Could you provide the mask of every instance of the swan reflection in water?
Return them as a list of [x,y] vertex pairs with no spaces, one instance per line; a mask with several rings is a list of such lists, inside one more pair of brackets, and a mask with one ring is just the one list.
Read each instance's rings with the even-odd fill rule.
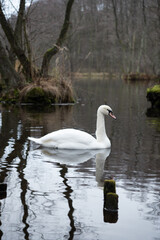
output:
[[103,175],[104,165],[106,160],[110,153],[111,149],[106,149],[88,150],[84,150],[86,149],[80,150],[72,150],[44,148],[40,147],[40,148],[33,151],[41,151],[41,155],[44,160],[49,162],[63,164],[69,166],[76,166],[79,164],[81,164],[91,159],[95,158],[96,162],[96,180],[100,185]]
[[74,191],[68,182],[68,178],[67,178],[66,174],[68,171],[69,166],[73,166],[77,167],[78,165],[83,163],[91,159],[95,159],[96,161],[96,182],[97,180],[99,187],[103,186],[103,179],[102,181],[103,175],[104,165],[106,160],[109,155],[111,150],[109,149],[88,150],[82,149],[84,150],[74,150],[54,149],[41,147],[37,149],[30,152],[32,154],[33,152],[32,159],[34,154],[35,156],[39,157],[45,162],[58,164],[60,167],[60,175],[63,180],[64,186],[65,184],[65,189],[63,193],[68,202],[68,206],[69,208],[67,216],[68,216],[70,223],[69,239],[73,239],[74,235],[77,230],[77,228],[75,224],[74,213],[73,201],[71,193]]

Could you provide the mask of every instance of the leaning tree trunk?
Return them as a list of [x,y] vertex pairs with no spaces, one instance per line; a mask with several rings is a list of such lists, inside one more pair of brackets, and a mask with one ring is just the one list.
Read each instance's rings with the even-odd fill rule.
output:
[[12,88],[16,88],[20,86],[21,84],[21,80],[19,76],[13,67],[13,66],[10,61],[3,46],[1,40],[0,42],[0,65],[1,81],[2,86],[3,88],[3,84],[8,89]]
[[[21,48],[23,48],[22,44],[23,32],[23,27],[25,16],[25,0],[21,0],[19,6],[18,14],[15,26],[14,33],[14,37],[18,43]],[[12,48],[10,48],[9,53],[9,57],[13,65],[15,65],[16,58],[16,54],[14,52]]]
[[41,75],[44,77],[48,76],[49,65],[52,57],[58,52],[64,41],[69,27],[70,22],[70,17],[72,6],[74,2],[74,0],[68,0],[68,1],[66,9],[64,22],[59,36],[56,43],[53,48],[50,49],[46,51],[46,53],[44,55],[41,68]]
[[14,36],[20,47],[22,47],[22,43],[23,29],[23,23],[25,18],[24,14],[25,16],[25,0],[21,0],[20,3],[18,14],[15,28],[14,32]]
[[4,32],[7,38],[9,43],[10,43],[12,49],[18,58],[23,67],[24,72],[27,79],[32,79],[33,76],[37,76],[38,74],[35,68],[33,67],[28,59],[25,54],[24,50],[22,48],[19,44],[15,36],[14,35],[13,30],[8,21],[7,21],[3,12],[1,2],[0,5],[0,22]]

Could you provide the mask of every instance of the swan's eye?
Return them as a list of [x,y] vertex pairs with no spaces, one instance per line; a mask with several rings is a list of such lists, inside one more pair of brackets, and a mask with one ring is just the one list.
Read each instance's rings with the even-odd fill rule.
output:
[[109,111],[108,109],[109,114],[112,113],[114,112],[110,110]]

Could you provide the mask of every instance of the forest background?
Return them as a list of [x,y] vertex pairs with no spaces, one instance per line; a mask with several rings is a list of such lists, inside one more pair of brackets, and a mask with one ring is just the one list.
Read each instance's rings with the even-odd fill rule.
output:
[[[68,22],[68,30],[63,43],[58,48],[58,54],[52,57],[50,66],[48,70],[50,75],[54,75],[57,68],[64,72],[84,72],[123,73],[142,73],[154,75],[160,75],[160,0],[75,0],[72,6],[71,15]],[[21,46],[34,69],[39,69],[42,64],[44,54],[49,49],[56,45],[57,39],[62,28],[68,0],[45,0],[33,1],[31,0],[29,5],[25,6],[22,24]],[[4,61],[3,51],[11,59],[13,53],[5,33],[1,27],[0,34],[0,62]],[[8,17],[7,12],[6,1],[1,1],[1,6],[8,22],[15,30],[17,19],[18,9]],[[15,60],[15,67],[18,72],[22,71],[21,66]],[[1,76],[3,71],[2,67],[0,67]],[[20,1],[21,3],[26,1]]]

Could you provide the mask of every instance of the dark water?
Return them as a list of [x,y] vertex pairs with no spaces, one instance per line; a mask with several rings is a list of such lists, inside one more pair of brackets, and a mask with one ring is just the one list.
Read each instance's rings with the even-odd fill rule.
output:
[[[81,80],[75,82],[79,103],[72,106],[57,106],[47,109],[27,107],[17,108],[8,108],[0,107],[0,224],[0,235],[2,240],[19,239],[36,240],[43,239],[48,240],[52,239],[97,240],[129,240],[156,240],[160,239],[160,119],[146,117],[146,111],[150,104],[146,100],[146,90],[148,83],[131,84],[118,80]],[[112,143],[111,152],[107,150],[101,151],[55,151],[40,148],[27,140],[28,136],[39,137],[47,133],[61,128],[72,127],[85,130],[93,135],[95,131],[96,111],[98,106],[105,103],[112,107],[118,120],[107,118],[106,123],[107,133]],[[103,181],[111,176],[116,180],[116,189],[119,196],[119,211],[110,224],[108,221],[108,215],[103,209]]]

